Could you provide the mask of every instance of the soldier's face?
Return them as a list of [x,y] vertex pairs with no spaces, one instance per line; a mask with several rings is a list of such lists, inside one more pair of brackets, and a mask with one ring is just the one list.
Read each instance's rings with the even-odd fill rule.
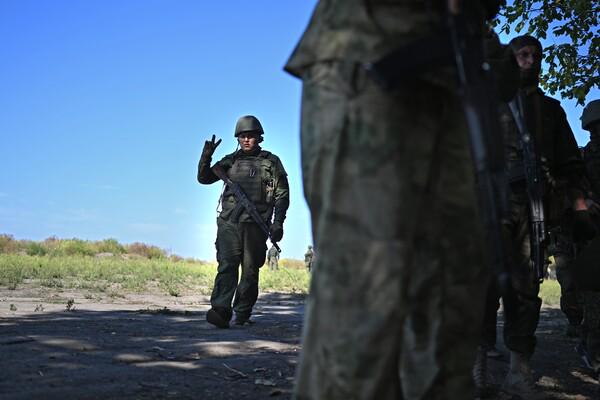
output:
[[536,67],[541,64],[541,55],[538,48],[532,45],[527,45],[516,51],[515,54],[516,59],[519,66],[522,70],[528,70]]
[[241,133],[238,137],[238,142],[242,151],[247,152],[254,150],[258,144],[258,141],[259,135],[254,133]]

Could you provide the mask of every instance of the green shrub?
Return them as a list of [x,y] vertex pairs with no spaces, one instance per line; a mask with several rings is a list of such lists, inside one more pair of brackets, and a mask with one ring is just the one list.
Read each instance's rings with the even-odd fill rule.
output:
[[96,252],[93,243],[79,239],[75,239],[61,240],[58,249],[61,255],[73,256],[74,255],[93,256]]
[[27,254],[27,255],[34,256],[43,256],[47,254],[47,249],[41,244],[37,242],[28,242],[26,245],[25,250]]
[[110,238],[95,243],[96,247],[97,253],[105,253],[120,254],[124,254],[126,251],[125,247],[119,243],[116,239]]

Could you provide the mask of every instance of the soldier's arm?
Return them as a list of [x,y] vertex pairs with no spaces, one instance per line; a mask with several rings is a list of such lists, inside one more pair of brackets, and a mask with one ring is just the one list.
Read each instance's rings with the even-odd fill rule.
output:
[[556,122],[554,134],[555,146],[557,150],[555,166],[557,167],[554,172],[557,178],[566,182],[569,197],[573,202],[574,209],[581,209],[584,200],[585,186],[585,167],[574,135],[566,118],[566,114],[560,105],[556,103],[556,110],[554,111],[556,116]]
[[274,189],[274,221],[278,221],[283,224],[286,216],[287,210],[289,206],[289,186],[286,172],[281,163],[280,160],[277,160],[277,172],[276,185]]
[[[199,183],[204,184],[211,184],[217,181],[219,181],[219,177],[217,177],[212,170],[210,163],[211,163],[211,158],[205,159],[201,158],[199,162],[198,167],[197,179]],[[223,170],[227,171],[231,166],[231,161],[228,155],[214,165],[220,165]]]

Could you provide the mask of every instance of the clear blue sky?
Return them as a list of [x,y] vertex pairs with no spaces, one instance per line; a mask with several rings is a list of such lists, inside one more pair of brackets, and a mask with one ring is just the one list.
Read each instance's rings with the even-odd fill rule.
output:
[[[216,206],[221,187],[218,183],[208,186],[196,183],[197,162],[205,139],[214,133],[224,140],[214,157],[218,159],[236,148],[232,130],[239,115],[256,114],[265,128],[264,148],[280,155],[289,174],[292,199],[282,243],[283,257],[300,258],[311,241],[309,217],[301,186],[299,143],[300,82],[281,70],[305,27],[317,0],[196,1],[136,0],[4,0],[0,2],[0,173],[0,233],[12,234],[18,239],[40,240],[50,236],[96,240],[113,237],[124,243],[139,241],[154,244],[180,255],[210,260],[215,258]],[[580,145],[588,140],[578,121],[581,110],[571,102],[563,102]]]

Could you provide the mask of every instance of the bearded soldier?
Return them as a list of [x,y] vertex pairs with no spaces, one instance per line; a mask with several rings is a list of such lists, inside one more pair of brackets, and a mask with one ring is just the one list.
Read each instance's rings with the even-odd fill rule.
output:
[[[208,322],[220,328],[227,328],[234,312],[236,316],[234,323],[240,325],[251,322],[250,316],[258,295],[259,269],[265,262],[267,236],[274,242],[281,240],[283,233],[283,225],[289,204],[289,192],[286,172],[279,158],[275,155],[262,149],[259,145],[263,140],[263,129],[257,117],[247,115],[238,119],[235,129],[235,133],[240,149],[224,157],[211,168],[211,157],[222,140],[215,141],[215,136],[209,141],[205,142],[198,168],[198,181],[203,184],[212,184],[220,179],[216,171],[223,171],[230,182],[225,186],[221,199],[221,211],[217,219],[217,237],[216,241],[218,269],[211,298],[211,307],[206,316]],[[232,186],[235,184],[239,186],[256,209],[262,222],[255,219],[236,196]],[[239,267],[241,263],[241,276],[238,283]],[[264,230],[260,226],[266,226]]]
[[[547,246],[543,225],[541,231],[537,231],[533,222],[546,221],[546,226],[551,226],[568,211],[572,213],[575,220],[587,214],[584,195],[583,165],[575,139],[559,101],[546,96],[538,86],[542,55],[542,44],[532,36],[525,35],[513,38],[509,44],[514,54],[520,70],[520,91],[516,99],[501,108],[500,117],[505,139],[505,152],[509,185],[509,211],[503,222],[503,236],[508,255],[513,296],[510,313],[505,312],[504,341],[510,352],[510,367],[503,384],[503,389],[507,392],[528,399],[538,399],[540,395],[535,386],[529,361],[534,352],[536,341],[535,333],[539,319],[541,304],[538,294],[547,258],[544,254]],[[487,303],[491,306],[486,311],[486,321],[492,320],[498,303],[496,299]],[[494,338],[496,329],[495,324],[485,324],[484,338]],[[558,188],[567,195],[555,196]],[[534,218],[534,209],[543,212]],[[489,293],[498,295],[493,285]],[[539,198],[534,198],[533,192],[539,193]],[[523,122],[523,128],[519,128],[519,122]],[[533,201],[541,203],[533,207]]]
[[[475,40],[481,37],[485,18],[496,14],[495,1],[443,2],[404,0],[373,1],[353,0],[320,0],[300,42],[285,67],[287,71],[303,80],[301,136],[304,193],[311,212],[313,237],[318,251],[318,271],[312,277],[303,334],[303,345],[294,396],[297,400],[336,399],[467,399],[473,396],[471,373],[478,336],[485,275],[473,169],[463,109],[457,91],[447,21],[448,13],[460,12]],[[369,66],[396,51],[413,55],[399,58],[408,64],[394,88],[381,86]],[[429,56],[439,57],[439,63],[428,60]]]

